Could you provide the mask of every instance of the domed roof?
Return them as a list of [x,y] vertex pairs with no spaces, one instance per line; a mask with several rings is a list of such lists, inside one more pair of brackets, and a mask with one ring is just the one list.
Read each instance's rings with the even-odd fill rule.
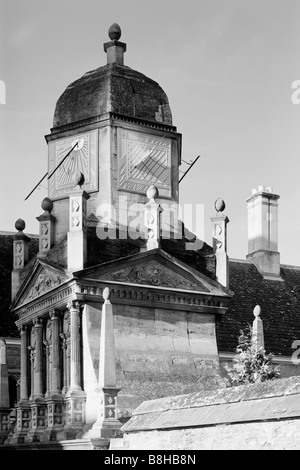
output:
[[[57,127],[93,117],[105,113],[112,112],[141,119],[172,125],[172,116],[167,95],[157,82],[123,64],[123,55],[127,46],[116,38],[109,42],[104,44],[104,49],[107,53],[108,64],[86,73],[79,79],[70,84],[58,100],[55,109],[53,127]],[[110,32],[110,38],[120,37],[120,34],[114,36],[111,32],[113,26],[116,31],[119,25],[112,25]]]

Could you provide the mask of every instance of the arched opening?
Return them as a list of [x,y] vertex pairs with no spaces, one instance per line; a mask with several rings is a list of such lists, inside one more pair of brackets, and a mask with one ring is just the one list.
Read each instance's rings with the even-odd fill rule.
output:
[[12,408],[18,402],[19,398],[19,389],[18,382],[17,378],[13,376],[9,376],[8,378],[9,388],[9,406]]

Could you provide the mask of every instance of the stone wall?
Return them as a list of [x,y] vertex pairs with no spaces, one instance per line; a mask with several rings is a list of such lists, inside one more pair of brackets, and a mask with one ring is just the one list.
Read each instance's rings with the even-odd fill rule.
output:
[[[175,394],[187,393],[219,386],[222,382],[219,372],[219,363],[215,335],[214,315],[130,305],[113,305],[114,319],[117,377],[117,384],[121,389],[118,398],[118,409],[119,417],[124,420],[128,419],[136,408],[144,401]],[[91,303],[86,307],[83,317],[84,388],[87,393],[87,421],[92,422],[95,418],[95,405],[98,395],[99,345],[101,321],[101,304]]]
[[128,450],[177,450],[258,449],[300,449],[300,377],[291,377],[258,384],[215,390],[214,392],[203,392],[167,398],[145,402],[135,411],[132,418],[123,426],[124,438],[124,447]]

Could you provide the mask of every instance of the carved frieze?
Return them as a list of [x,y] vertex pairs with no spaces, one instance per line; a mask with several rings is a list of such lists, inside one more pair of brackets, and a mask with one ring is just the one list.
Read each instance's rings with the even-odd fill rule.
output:
[[62,284],[68,279],[66,275],[55,270],[49,269],[45,267],[39,267],[32,279],[24,290],[17,303],[14,308],[27,303],[58,287]]
[[38,277],[36,282],[33,287],[29,290],[28,294],[25,300],[31,300],[45,293],[61,284],[62,280],[61,276],[60,276],[49,271],[43,271]]
[[111,274],[106,274],[105,277],[108,280],[141,284],[146,285],[157,286],[191,290],[200,289],[204,292],[208,292],[208,290],[205,286],[191,282],[179,274],[172,271],[161,264],[153,260],[143,265],[138,265],[129,267]]

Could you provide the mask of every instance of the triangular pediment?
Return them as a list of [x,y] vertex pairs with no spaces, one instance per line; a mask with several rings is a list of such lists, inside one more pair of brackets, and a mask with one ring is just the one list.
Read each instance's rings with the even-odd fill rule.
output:
[[157,249],[141,253],[110,262],[95,266],[73,274],[77,278],[93,279],[103,281],[110,281],[125,284],[132,284],[171,289],[186,290],[201,293],[220,295],[228,295],[229,291],[221,285],[160,249]]
[[56,267],[45,261],[37,260],[32,268],[27,275],[18,293],[12,303],[11,308],[15,309],[23,305],[28,303],[50,291],[55,289],[65,282],[69,280],[69,277],[66,271],[62,268]]

